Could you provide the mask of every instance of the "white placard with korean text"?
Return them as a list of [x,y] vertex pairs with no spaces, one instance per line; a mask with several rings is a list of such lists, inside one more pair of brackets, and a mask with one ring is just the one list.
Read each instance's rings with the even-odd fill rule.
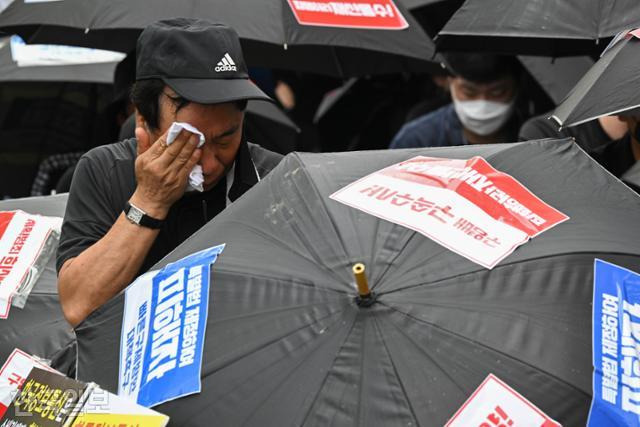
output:
[[28,292],[42,272],[49,258],[55,251],[63,218],[33,215],[20,211],[6,211],[0,213],[0,319],[6,319],[13,299],[19,291],[27,288]]
[[467,160],[435,158],[419,156],[372,173],[329,196],[335,200],[378,217],[414,230],[432,239],[447,248],[487,268],[492,268],[521,245],[533,237],[570,218],[542,201],[511,176],[496,170],[480,156]]

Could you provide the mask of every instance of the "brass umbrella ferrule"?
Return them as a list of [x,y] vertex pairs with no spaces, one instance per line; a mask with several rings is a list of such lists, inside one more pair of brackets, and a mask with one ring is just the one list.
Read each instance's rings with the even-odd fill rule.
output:
[[365,272],[365,265],[362,263],[358,263],[353,266],[352,270],[355,278],[358,289],[359,296],[362,298],[368,298],[371,296],[371,292],[368,283]]

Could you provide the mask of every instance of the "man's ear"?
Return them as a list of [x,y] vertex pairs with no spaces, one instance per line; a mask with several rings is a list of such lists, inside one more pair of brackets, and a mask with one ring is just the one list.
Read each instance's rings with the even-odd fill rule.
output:
[[151,146],[152,142],[152,136],[147,123],[137,109],[135,111],[135,121],[136,123],[135,134],[137,141],[137,154],[139,155],[147,151]]

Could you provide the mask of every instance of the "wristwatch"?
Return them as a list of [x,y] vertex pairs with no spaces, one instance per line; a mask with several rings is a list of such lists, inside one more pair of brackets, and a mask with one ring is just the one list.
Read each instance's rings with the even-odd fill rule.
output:
[[127,219],[131,222],[140,226],[152,229],[160,229],[164,221],[152,217],[146,214],[143,210],[128,202],[126,202],[123,211]]

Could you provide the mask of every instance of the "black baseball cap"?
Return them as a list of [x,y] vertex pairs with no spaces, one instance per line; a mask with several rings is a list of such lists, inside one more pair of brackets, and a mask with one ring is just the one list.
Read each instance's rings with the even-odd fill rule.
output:
[[204,20],[188,18],[175,18],[152,23],[144,29],[137,41],[137,54],[136,81],[155,78],[160,79],[182,97],[190,101],[205,104],[211,104],[253,99],[273,101],[250,80],[237,33],[229,26]]

